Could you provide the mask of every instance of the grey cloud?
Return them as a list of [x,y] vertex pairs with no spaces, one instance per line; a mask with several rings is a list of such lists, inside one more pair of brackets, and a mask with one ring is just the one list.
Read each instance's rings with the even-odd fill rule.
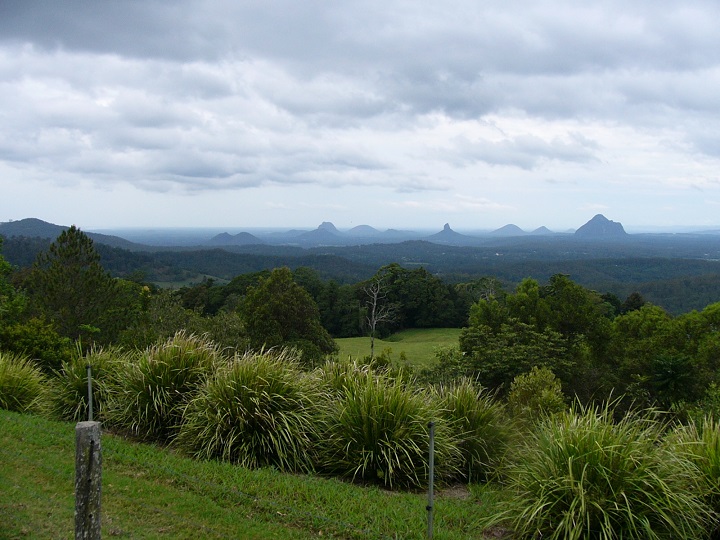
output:
[[555,139],[547,141],[535,136],[519,136],[512,139],[508,138],[500,141],[493,141],[483,140],[471,141],[463,137],[458,137],[453,143],[452,149],[448,154],[452,156],[458,164],[467,166],[479,161],[492,165],[512,166],[527,170],[533,170],[541,161],[550,160],[569,162],[584,163],[598,160],[592,151],[597,147],[596,143],[574,135],[568,140]]

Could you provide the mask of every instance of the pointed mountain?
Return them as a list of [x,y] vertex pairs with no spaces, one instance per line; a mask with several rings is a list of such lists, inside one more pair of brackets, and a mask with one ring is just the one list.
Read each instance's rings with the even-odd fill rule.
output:
[[532,231],[530,234],[535,235],[551,235],[555,234],[555,233],[544,226],[542,226]]
[[610,239],[625,238],[627,234],[621,223],[608,220],[603,214],[598,214],[575,231],[575,236],[590,239]]
[[442,231],[427,237],[424,239],[430,242],[435,243],[454,245],[458,246],[471,244],[475,242],[474,238],[456,232],[452,230],[448,223],[446,223]]
[[489,233],[495,236],[503,236],[507,237],[512,236],[523,236],[527,234],[526,232],[516,225],[512,224],[508,224]]

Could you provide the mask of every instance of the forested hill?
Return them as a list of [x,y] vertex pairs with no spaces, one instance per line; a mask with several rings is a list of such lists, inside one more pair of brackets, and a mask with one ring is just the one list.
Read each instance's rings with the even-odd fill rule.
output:
[[[578,283],[601,292],[611,292],[622,298],[633,292],[639,292],[648,300],[676,314],[702,308],[720,299],[720,235],[671,235],[627,235],[620,241],[585,240],[570,236],[493,238],[476,247],[455,247],[423,241],[338,247],[318,247],[306,249],[292,246],[249,245],[218,248],[157,248],[140,251],[118,248],[114,238],[109,246],[102,236],[93,238],[105,268],[115,276],[130,277],[171,286],[179,286],[208,277],[227,281],[238,275],[282,266],[313,268],[324,279],[333,279],[341,283],[353,283],[369,278],[382,266],[395,262],[407,268],[422,267],[452,284],[489,276],[496,277],[505,283],[509,291],[526,276],[544,282],[555,273],[567,274]],[[4,239],[2,254],[13,265],[24,267],[31,265],[38,252],[48,249],[51,239],[15,236]]]

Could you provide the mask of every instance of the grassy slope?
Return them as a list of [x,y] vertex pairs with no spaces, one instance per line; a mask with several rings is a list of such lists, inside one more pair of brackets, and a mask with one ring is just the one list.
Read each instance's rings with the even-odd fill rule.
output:
[[[103,459],[103,537],[120,536],[135,538],[222,538],[293,539],[317,537],[350,538],[424,538],[426,534],[425,494],[396,493],[310,476],[282,474],[272,470],[251,471],[225,463],[195,461],[179,456],[167,449],[130,442],[105,432],[102,439]],[[74,425],[0,410],[0,515],[2,519],[0,538],[68,538],[73,536]],[[499,504],[496,493],[486,488],[464,498],[440,495],[435,505],[435,538],[455,539],[481,536],[483,519]]]
[[[437,347],[453,346],[458,344],[458,340],[461,330],[454,328],[435,328],[431,329],[412,329],[396,333],[383,340],[375,339],[375,350],[377,355],[387,348],[392,349],[392,359],[397,360],[401,352],[404,352],[410,365],[419,368],[428,367],[435,361],[434,352]],[[370,354],[370,337],[360,337],[358,338],[341,338],[335,340],[340,348],[339,357],[344,358],[351,356],[355,358],[361,358]]]

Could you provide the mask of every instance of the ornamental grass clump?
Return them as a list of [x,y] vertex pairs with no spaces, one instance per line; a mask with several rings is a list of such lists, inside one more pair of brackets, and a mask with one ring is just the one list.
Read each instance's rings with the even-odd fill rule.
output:
[[316,378],[300,370],[297,355],[291,351],[274,351],[240,355],[208,379],[198,394],[187,407],[185,422],[175,443],[193,457],[230,461],[249,468],[271,466],[283,471],[308,471],[312,469],[314,458],[312,448],[316,438],[317,405],[323,398],[321,386]]
[[120,364],[117,373],[117,384],[110,398],[106,418],[111,425],[125,430],[142,439],[169,442],[176,436],[182,422],[184,409],[208,376],[227,362],[216,345],[204,337],[180,331],[163,343],[146,349],[133,361]]
[[[705,499],[717,516],[720,516],[720,423],[711,417],[705,417],[699,425],[693,422],[677,427],[668,439],[669,450],[674,453],[685,455],[697,468],[700,474],[701,488]],[[716,537],[720,537],[720,527],[716,527]]]
[[497,477],[510,442],[513,431],[503,406],[485,389],[471,379],[463,378],[452,384],[439,386],[434,389],[441,410],[441,414],[448,422],[455,434],[463,460],[461,471],[468,482],[477,481],[486,481]]
[[426,484],[428,476],[429,421],[435,422],[435,459],[437,479],[457,477],[461,456],[452,432],[442,418],[437,403],[428,395],[420,392],[402,381],[367,370],[358,370],[353,377],[347,379],[343,391],[328,401],[323,424],[322,441],[322,465],[327,472],[356,480],[381,484],[387,487],[418,487]]
[[117,372],[125,364],[132,362],[132,355],[115,348],[92,348],[91,350],[68,361],[63,362],[61,368],[49,382],[48,391],[43,404],[43,412],[52,418],[70,421],[80,421],[87,420],[89,412],[88,395],[88,365],[91,369],[92,383],[93,420],[104,420],[107,407],[107,401],[113,385],[117,378]]
[[45,379],[41,371],[31,360],[24,356],[0,351],[0,408],[17,412],[32,412],[37,410],[45,390]]
[[572,410],[544,419],[518,452],[516,465],[510,476],[510,487],[516,491],[515,503],[507,513],[517,538],[570,539],[696,539],[706,537],[711,512],[697,494],[697,473],[691,463],[681,455],[669,451],[661,443],[664,427],[656,417],[631,413],[614,422],[611,406],[598,409],[575,405]]

